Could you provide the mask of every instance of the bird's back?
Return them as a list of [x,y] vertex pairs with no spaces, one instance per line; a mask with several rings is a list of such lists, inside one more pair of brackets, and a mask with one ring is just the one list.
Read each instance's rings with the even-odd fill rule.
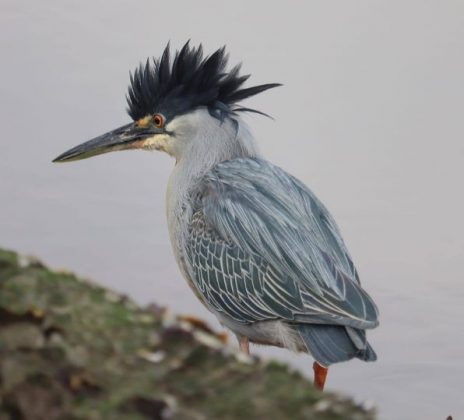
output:
[[[364,329],[378,325],[376,306],[360,285],[355,267],[333,219],[323,205],[305,185],[279,168],[263,159],[235,159],[218,164],[202,178],[197,185],[185,249],[187,270],[197,292],[213,312],[237,325],[247,326],[268,322],[281,321],[293,327],[305,343],[321,341],[327,347],[327,334],[345,354],[322,360],[327,364],[342,360],[348,353],[369,360],[375,356],[366,342]],[[315,348],[311,348],[313,355],[319,351]],[[348,352],[348,344],[354,348]],[[319,349],[323,354],[328,350]]]

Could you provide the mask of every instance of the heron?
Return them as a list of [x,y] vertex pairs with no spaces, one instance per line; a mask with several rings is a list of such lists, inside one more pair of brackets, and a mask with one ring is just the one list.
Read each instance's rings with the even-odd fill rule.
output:
[[242,118],[246,112],[268,115],[261,111],[240,105],[243,100],[282,84],[272,83],[243,87],[250,76],[241,73],[241,63],[231,68],[225,46],[206,56],[201,45],[193,46],[188,42],[171,54],[169,43],[159,58],[148,59],[131,73],[127,99],[127,112],[133,121],[70,149],[56,158],[53,162],[70,162],[113,151],[136,149],[163,151],[176,160],[168,182],[166,194],[166,209],[168,229],[174,256],[182,274],[198,299],[216,316],[220,323],[237,337],[240,350],[249,355],[249,344],[270,345],[310,354],[313,358],[314,386],[323,391],[330,365],[356,358],[365,361],[376,361],[377,355],[366,339],[366,330],[378,326],[378,310],[373,300],[361,286],[359,276],[336,222],[323,204],[305,184],[279,167],[264,159],[250,130]]

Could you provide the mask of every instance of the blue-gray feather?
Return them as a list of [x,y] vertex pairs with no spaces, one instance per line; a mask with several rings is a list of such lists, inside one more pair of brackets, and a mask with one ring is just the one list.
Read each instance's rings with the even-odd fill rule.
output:
[[308,350],[319,363],[325,366],[335,363],[349,360],[355,357],[365,361],[375,361],[377,358],[376,354],[366,339],[366,335],[364,330],[347,327],[332,325],[308,324],[299,324],[297,327],[299,334],[307,346]]
[[[206,302],[217,311],[241,323],[252,323],[268,320],[283,320],[296,326],[317,324],[344,327],[323,332],[334,337],[340,348],[356,357],[367,351],[365,346],[357,347],[344,326],[359,329],[374,328],[378,323],[378,313],[374,302],[360,286],[358,275],[335,222],[324,206],[305,185],[279,168],[264,160],[245,158],[231,160],[218,164],[203,178],[188,235],[188,257],[194,283]],[[317,328],[306,331],[303,327],[298,330],[304,341],[308,336],[319,337],[323,330]],[[346,343],[352,343],[355,350],[349,347]],[[348,341],[343,345],[346,336]]]

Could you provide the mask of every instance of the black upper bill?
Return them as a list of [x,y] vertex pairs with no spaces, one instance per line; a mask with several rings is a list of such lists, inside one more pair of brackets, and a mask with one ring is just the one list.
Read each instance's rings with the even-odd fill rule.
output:
[[161,132],[161,130],[154,127],[140,128],[134,123],[130,123],[77,146],[63,153],[53,160],[53,162],[66,162],[83,159],[112,151],[128,149],[133,141],[142,139]]

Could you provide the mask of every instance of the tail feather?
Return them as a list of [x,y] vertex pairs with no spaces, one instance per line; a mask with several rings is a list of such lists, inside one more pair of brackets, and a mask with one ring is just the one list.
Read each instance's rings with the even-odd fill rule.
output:
[[354,358],[358,358],[364,361],[375,361],[377,357],[375,352],[367,341],[366,334],[364,330],[348,327],[332,325],[316,324],[298,324],[297,329],[308,350],[317,362],[324,366],[328,366],[334,363],[345,361]]

